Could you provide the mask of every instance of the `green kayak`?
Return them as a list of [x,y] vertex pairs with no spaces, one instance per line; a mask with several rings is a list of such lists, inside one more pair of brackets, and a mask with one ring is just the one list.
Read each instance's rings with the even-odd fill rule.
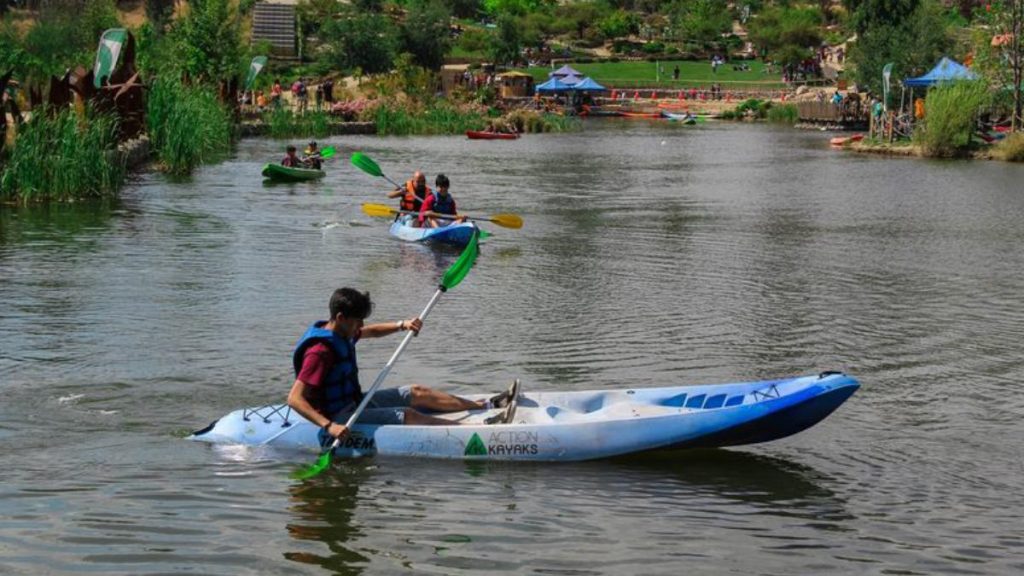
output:
[[267,178],[280,181],[299,181],[319,179],[326,175],[322,170],[286,167],[279,164],[266,164],[262,171],[262,175]]

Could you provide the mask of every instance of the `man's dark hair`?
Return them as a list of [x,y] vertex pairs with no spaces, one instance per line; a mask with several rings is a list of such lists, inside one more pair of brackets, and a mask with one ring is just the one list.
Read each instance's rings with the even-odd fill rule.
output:
[[443,186],[445,187],[449,187],[450,183],[449,179],[446,175],[442,174],[438,174],[435,181],[435,186],[439,187]]
[[296,147],[293,145],[288,145],[286,148],[286,152],[294,152],[296,151]]
[[329,307],[332,321],[340,312],[345,318],[366,319],[372,311],[373,305],[368,292],[360,292],[352,288],[345,287],[335,290],[331,297]]

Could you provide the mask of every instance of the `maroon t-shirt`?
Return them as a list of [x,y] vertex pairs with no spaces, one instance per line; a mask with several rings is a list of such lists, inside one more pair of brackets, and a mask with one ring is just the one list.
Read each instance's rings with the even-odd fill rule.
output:
[[321,342],[308,347],[304,353],[302,366],[297,378],[306,384],[313,387],[321,387],[328,374],[336,361],[336,356],[333,350],[326,344]]

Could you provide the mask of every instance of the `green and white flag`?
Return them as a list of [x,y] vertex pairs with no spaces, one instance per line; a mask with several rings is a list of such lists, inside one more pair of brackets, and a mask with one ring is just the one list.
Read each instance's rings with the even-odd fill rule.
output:
[[245,91],[251,90],[253,84],[256,78],[267,62],[267,56],[255,56],[251,61],[245,82]]
[[107,29],[102,35],[97,52],[93,73],[94,73],[94,86],[98,88],[102,87],[104,79],[108,78],[113,72],[117,65],[118,59],[122,48],[127,39],[128,30],[121,28]]
[[883,106],[886,111],[888,111],[888,106],[890,86],[890,78],[893,67],[893,63],[889,62],[883,68]]

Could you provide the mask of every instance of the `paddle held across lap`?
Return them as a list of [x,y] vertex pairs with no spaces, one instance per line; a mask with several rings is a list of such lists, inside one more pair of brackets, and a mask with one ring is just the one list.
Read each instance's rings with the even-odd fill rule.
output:
[[[510,213],[493,214],[487,217],[477,217],[465,215],[459,215],[471,219],[488,221],[503,227],[508,228],[517,229],[523,227],[523,220],[519,215]],[[374,217],[389,217],[399,214],[415,214],[415,212],[399,210],[382,204],[364,203],[362,206],[363,211],[368,215]],[[444,218],[454,220],[455,216],[451,218]]]

